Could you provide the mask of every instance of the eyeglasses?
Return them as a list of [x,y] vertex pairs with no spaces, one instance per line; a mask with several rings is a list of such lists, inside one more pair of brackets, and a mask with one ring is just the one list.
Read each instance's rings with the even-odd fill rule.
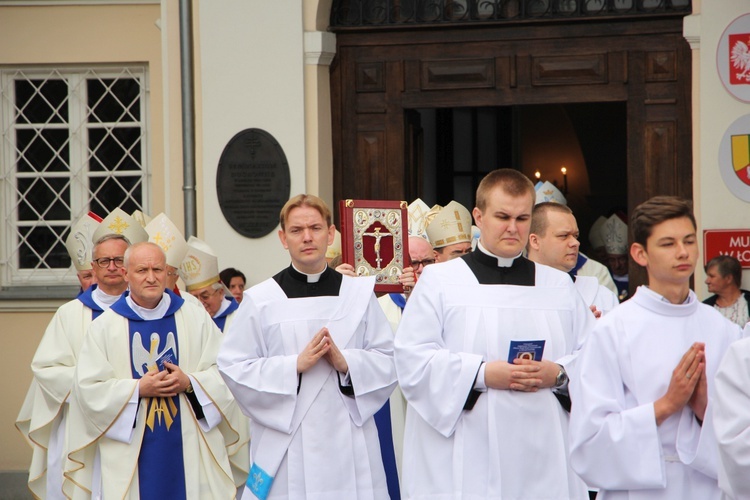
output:
[[201,293],[197,296],[198,299],[205,302],[218,293],[220,293],[223,291],[220,289],[216,289],[209,292],[210,291],[205,291]]
[[124,264],[124,257],[115,257],[113,258],[101,258],[92,260],[101,268],[108,268],[111,262],[113,262],[116,268],[122,268]]
[[411,267],[415,268],[415,269],[419,267],[420,265],[422,266],[426,266],[432,264],[433,264],[437,261],[434,259],[424,259],[422,260],[411,260]]

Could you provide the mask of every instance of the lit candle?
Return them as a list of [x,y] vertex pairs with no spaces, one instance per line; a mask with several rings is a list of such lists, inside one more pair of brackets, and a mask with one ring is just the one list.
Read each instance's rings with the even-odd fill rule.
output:
[[561,171],[563,175],[563,191],[567,196],[568,191],[567,170],[566,166],[562,166]]
[[536,170],[534,174],[535,178],[538,180],[540,179],[541,175],[541,174],[539,170]]

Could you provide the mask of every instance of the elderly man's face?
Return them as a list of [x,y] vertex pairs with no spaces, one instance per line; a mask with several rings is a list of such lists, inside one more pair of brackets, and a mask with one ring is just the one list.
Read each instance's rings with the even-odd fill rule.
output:
[[463,242],[459,243],[453,244],[434,250],[434,256],[437,262],[446,262],[462,256],[472,251],[471,244],[470,242]]
[[93,269],[89,270],[83,270],[77,272],[77,277],[79,281],[82,290],[85,291],[93,284],[96,282],[96,277]]
[[123,262],[124,254],[128,247],[127,243],[120,239],[109,239],[99,244],[94,247],[93,254],[93,262],[92,266],[94,271],[96,282],[102,291],[111,295],[122,293],[126,287],[123,269]]
[[224,296],[223,289],[214,289],[212,285],[207,286],[193,291],[190,293],[201,301],[209,315],[213,317],[220,309]]
[[130,295],[133,301],[140,306],[150,309],[156,307],[162,298],[166,284],[166,266],[165,257],[158,245],[146,244],[134,248],[130,253],[125,276],[130,288]]
[[414,270],[415,275],[419,278],[423,271],[425,266],[435,263],[435,260],[432,247],[430,243],[421,237],[410,236],[409,239],[409,247],[410,265]]

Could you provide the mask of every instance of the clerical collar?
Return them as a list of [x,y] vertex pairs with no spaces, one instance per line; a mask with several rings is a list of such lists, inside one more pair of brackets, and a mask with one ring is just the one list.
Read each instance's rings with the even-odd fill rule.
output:
[[140,306],[133,301],[130,294],[127,295],[125,299],[129,307],[141,318],[145,320],[154,320],[163,318],[166,314],[171,304],[171,297],[165,292],[162,297],[162,299],[156,307],[152,309],[148,309]]
[[329,269],[327,265],[320,273],[310,274],[299,271],[292,262],[290,270],[290,273],[294,278],[304,282],[311,283],[316,283],[320,280],[322,276]]
[[477,247],[483,254],[496,259],[498,267],[511,267],[516,259],[522,255],[522,252],[516,256],[512,258],[506,258],[494,255],[485,248],[481,243],[481,241],[477,241]]
[[91,296],[93,300],[101,309],[105,311],[120,298],[121,295],[109,295],[103,291],[98,286],[92,290]]
[[225,297],[224,297],[220,307],[218,311],[213,316],[213,318],[217,318],[217,317],[221,316],[222,313],[228,309],[231,304],[231,301]]

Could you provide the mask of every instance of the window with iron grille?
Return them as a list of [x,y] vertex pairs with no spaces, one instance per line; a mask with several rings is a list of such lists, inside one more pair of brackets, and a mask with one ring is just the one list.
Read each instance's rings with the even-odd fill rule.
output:
[[70,225],[89,210],[103,217],[118,206],[130,214],[137,209],[146,211],[148,168],[147,139],[147,74],[144,66],[131,67],[41,68],[0,68],[0,113],[2,120],[2,138],[0,144],[0,186],[2,197],[0,204],[0,283],[3,287],[35,285],[55,286],[75,284],[75,273],[64,244]]

